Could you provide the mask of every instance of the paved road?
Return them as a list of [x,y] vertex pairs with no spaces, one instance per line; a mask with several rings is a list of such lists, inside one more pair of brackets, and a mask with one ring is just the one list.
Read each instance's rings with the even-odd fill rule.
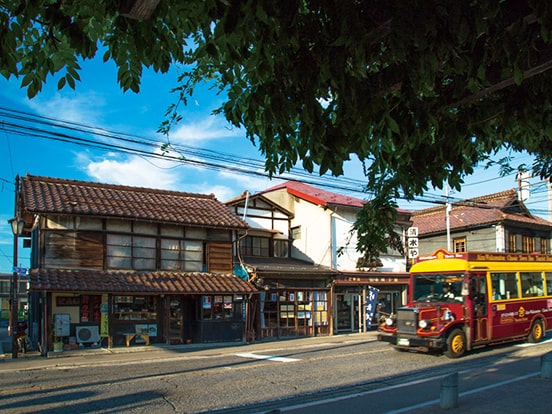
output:
[[[259,393],[259,399],[267,389],[290,386],[289,395],[296,393],[301,384],[291,377],[287,381],[280,375],[280,381],[270,383],[263,371],[280,368],[280,373],[291,372],[278,366],[308,369],[319,363],[327,364],[329,354],[341,366],[348,360],[347,351],[359,358],[369,358],[378,353],[401,363],[419,364],[421,368],[403,377],[390,376],[351,387],[340,387],[322,392],[304,392],[296,397],[234,408],[222,409],[219,413],[256,413],[278,411],[292,413],[415,413],[443,413],[440,402],[441,380],[458,366],[458,407],[447,411],[455,413],[528,413],[537,414],[550,412],[547,392],[552,391],[552,380],[540,378],[541,357],[552,351],[552,341],[527,347],[517,345],[468,356],[452,363],[448,359],[393,352],[386,348],[378,348],[379,343],[371,343],[373,333],[293,340],[240,346],[200,345],[173,347],[140,347],[90,350],[54,353],[49,358],[26,356],[14,361],[7,357],[0,361],[0,412],[84,413],[127,412],[153,413],[176,412],[200,412],[191,408],[198,405],[191,383],[178,382],[185,377],[200,385],[203,378],[215,371],[221,387],[210,390],[216,393],[211,410],[227,395]],[[252,373],[255,369],[259,373],[243,382],[222,382],[232,373]],[[97,378],[92,376],[87,380],[86,373],[99,366],[107,367],[114,377]],[[328,376],[339,382],[342,373],[335,371]],[[137,383],[144,384],[141,392],[129,387]],[[54,407],[58,399],[68,402],[64,407]],[[37,382],[36,378],[49,378],[51,383]],[[153,372],[140,372],[140,367],[149,367]],[[101,389],[90,387],[94,381],[101,385]],[[107,411],[100,407],[100,402],[112,408]],[[159,367],[161,374],[154,374],[153,367]],[[13,384],[14,374],[18,382]]]
[[[522,356],[518,355],[499,364],[458,372],[456,387],[442,386],[445,377],[437,376],[380,389],[359,392],[355,395],[332,398],[281,408],[280,413],[322,414],[339,413],[354,414],[358,413],[419,414],[440,414],[447,412],[458,414],[468,413],[487,414],[517,414],[521,413],[548,414],[552,412],[552,404],[549,399],[552,388],[552,378],[541,378],[541,358],[536,356]],[[456,395],[457,404],[452,407],[450,395]],[[445,382],[451,377],[447,376]]]

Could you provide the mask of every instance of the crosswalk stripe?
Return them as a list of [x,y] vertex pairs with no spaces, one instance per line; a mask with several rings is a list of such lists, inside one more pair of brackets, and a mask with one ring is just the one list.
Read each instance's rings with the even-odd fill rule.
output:
[[259,359],[272,361],[279,362],[292,362],[299,361],[299,359],[283,357],[265,355],[261,355],[252,353],[239,353],[235,355],[237,356],[245,358]]

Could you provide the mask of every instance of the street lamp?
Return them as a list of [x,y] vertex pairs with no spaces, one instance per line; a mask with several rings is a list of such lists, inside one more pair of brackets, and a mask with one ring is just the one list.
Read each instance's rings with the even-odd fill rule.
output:
[[13,246],[13,270],[10,289],[11,316],[10,321],[12,341],[12,358],[18,358],[18,347],[16,334],[18,319],[18,274],[17,270],[18,260],[18,237],[23,234],[25,222],[21,217],[17,216],[7,221],[10,223],[14,237]]

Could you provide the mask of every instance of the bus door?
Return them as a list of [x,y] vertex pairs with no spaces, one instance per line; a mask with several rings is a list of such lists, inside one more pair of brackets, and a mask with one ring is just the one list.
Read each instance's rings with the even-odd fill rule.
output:
[[470,277],[469,299],[471,318],[472,343],[474,344],[486,342],[489,340],[488,329],[488,322],[489,318],[488,313],[488,307],[486,283],[486,274],[472,274]]

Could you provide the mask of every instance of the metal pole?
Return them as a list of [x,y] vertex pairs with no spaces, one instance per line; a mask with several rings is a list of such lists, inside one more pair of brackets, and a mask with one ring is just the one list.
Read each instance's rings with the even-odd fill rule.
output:
[[18,275],[17,271],[18,259],[18,248],[19,224],[17,220],[19,216],[18,214],[19,192],[19,175],[16,175],[15,180],[15,201],[14,205],[15,217],[15,227],[13,226],[14,222],[11,222],[13,233],[13,266],[10,290],[10,296],[11,316],[10,320],[12,340],[12,358],[18,358],[18,346],[16,334],[18,318]]
[[445,210],[446,214],[446,229],[447,247],[447,251],[451,252],[451,244],[450,223],[450,215],[452,208],[451,204],[449,202],[449,188],[447,183],[446,190],[446,206]]
[[18,318],[18,289],[17,282],[18,276],[16,271],[18,254],[18,239],[17,235],[14,235],[13,248],[13,264],[14,268],[13,270],[11,282],[10,296],[11,310],[11,320],[12,350],[12,358],[18,358],[18,346],[16,334]]
[[443,409],[450,409],[458,407],[458,373],[453,373],[443,378],[441,382],[440,403],[440,407]]

